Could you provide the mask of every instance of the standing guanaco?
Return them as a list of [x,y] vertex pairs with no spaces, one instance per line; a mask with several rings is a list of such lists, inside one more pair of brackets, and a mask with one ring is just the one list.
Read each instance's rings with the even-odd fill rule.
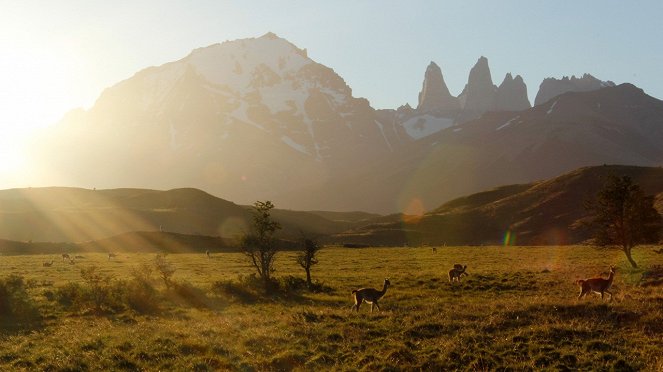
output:
[[576,282],[580,287],[581,291],[577,299],[584,297],[587,293],[594,292],[601,295],[601,299],[605,298],[604,297],[604,293],[610,294],[610,300],[612,301],[613,294],[609,290],[613,282],[616,269],[614,266],[610,266],[610,271],[608,279],[601,278],[601,277],[586,279],[581,279]]
[[463,266],[460,264],[454,264],[454,267],[448,272],[449,282],[452,283],[455,281],[461,282],[461,276],[464,275],[469,275],[466,271],[467,265]]
[[389,279],[384,279],[383,289],[380,291],[373,288],[363,288],[351,291],[353,296],[355,304],[351,307],[358,312],[361,304],[364,301],[371,304],[371,314],[373,310],[373,306],[376,306],[380,311],[378,300],[385,295],[387,289],[390,285]]

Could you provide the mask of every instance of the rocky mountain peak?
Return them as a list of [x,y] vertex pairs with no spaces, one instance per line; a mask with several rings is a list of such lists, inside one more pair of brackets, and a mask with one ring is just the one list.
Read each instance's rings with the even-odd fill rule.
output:
[[497,90],[495,98],[495,110],[502,111],[519,111],[527,109],[531,107],[530,103],[527,96],[527,88],[521,76],[517,74],[516,79],[512,77],[511,73],[507,73],[503,81]]
[[602,81],[587,73],[584,73],[582,77],[578,78],[574,75],[570,77],[565,76],[560,79],[552,78],[546,78],[540,85],[539,90],[535,99],[535,106],[542,104],[563,93],[571,91],[578,92],[583,92],[597,90],[602,88],[615,86],[614,82],[610,81]]
[[463,113],[463,119],[468,120],[480,116],[481,114],[494,108],[494,101],[497,88],[493,84],[488,61],[486,57],[481,56],[470,71],[467,84],[459,97]]
[[460,109],[460,105],[457,98],[451,95],[445,82],[440,67],[432,61],[426,69],[422,90],[419,94],[419,101],[417,109],[423,112],[445,112],[456,111]]

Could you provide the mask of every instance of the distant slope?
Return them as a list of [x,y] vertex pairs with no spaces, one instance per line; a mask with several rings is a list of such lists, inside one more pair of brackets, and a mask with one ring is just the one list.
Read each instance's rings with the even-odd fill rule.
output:
[[585,201],[594,197],[609,175],[628,175],[643,188],[646,194],[657,196],[659,211],[663,211],[660,202],[663,198],[663,169],[651,167],[619,166],[612,165],[582,168],[552,179],[528,184],[506,186],[453,200],[420,217],[401,216],[397,221],[382,219],[363,227],[330,237],[328,241],[340,243],[348,242],[386,245],[401,244],[501,244],[507,231],[514,237],[517,245],[553,245],[578,243],[588,238],[588,231],[577,227],[578,221],[587,215],[583,205]]
[[[196,189],[177,189],[165,191],[142,189],[123,189],[95,190],[59,187],[0,190],[0,238],[18,241],[51,242],[81,242],[102,239],[133,231],[160,231],[191,235],[218,236],[231,239],[249,230],[252,218],[250,207],[238,205]],[[331,221],[317,214],[296,211],[274,210],[272,215],[284,227],[279,236],[286,238],[298,238],[303,233],[310,237],[336,233],[352,227],[353,223],[346,221]]]
[[[663,166],[663,102],[644,93],[641,89],[629,84],[621,85],[588,92],[567,92],[544,104],[520,112],[490,112],[475,120],[437,132],[403,147],[399,152],[384,158],[382,162],[351,177],[330,180],[324,189],[304,189],[295,191],[304,205],[323,202],[338,203],[339,195],[344,196],[343,205],[355,209],[386,212],[403,211],[413,202],[420,202],[426,210],[430,210],[452,199],[503,185],[526,183],[557,176],[581,167],[614,164],[646,166]],[[332,209],[332,205],[323,205],[322,209]]]
[[230,240],[217,237],[151,231],[149,232],[130,232],[104,239],[76,244],[77,251],[86,252],[121,252],[144,253],[175,253],[204,252],[208,250],[212,252],[227,251],[237,251],[237,243]]

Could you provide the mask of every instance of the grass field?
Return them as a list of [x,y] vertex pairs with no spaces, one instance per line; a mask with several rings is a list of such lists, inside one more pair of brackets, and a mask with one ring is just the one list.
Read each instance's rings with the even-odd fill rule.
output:
[[[640,278],[663,265],[663,255],[652,253],[652,247],[636,248],[634,257],[642,268],[633,271],[620,251],[566,247],[439,247],[436,254],[429,248],[324,248],[319,254],[320,263],[312,268],[312,276],[327,288],[316,293],[296,289],[265,297],[250,291],[213,291],[213,282],[234,283],[241,289],[240,276],[252,273],[242,254],[217,253],[210,260],[203,254],[171,254],[165,258],[176,270],[172,278],[188,291],[168,289],[153,275],[159,309],[144,313],[119,306],[95,313],[84,307],[69,307],[57,300],[57,292],[73,282],[85,286],[79,269],[95,265],[100,276],[113,278],[101,284],[127,283],[141,264],[152,265],[155,254],[120,254],[112,260],[99,253],[82,254],[74,266],[55,256],[0,256],[0,279],[13,274],[23,276],[29,298],[40,314],[18,327],[6,320],[0,332],[0,370],[411,370],[663,370],[663,287],[655,282],[643,286]],[[602,301],[596,295],[577,301],[578,290],[574,280],[601,275],[605,278],[610,264],[619,267],[613,286],[614,302]],[[369,313],[370,306],[363,305],[359,313],[351,312],[350,290],[361,287],[380,287],[387,276],[392,285],[380,302],[381,311]],[[275,277],[304,276],[304,271],[295,264],[292,252],[277,257]],[[469,265],[461,284],[450,285],[445,275],[455,262]],[[53,260],[53,267],[43,267],[42,262]]]

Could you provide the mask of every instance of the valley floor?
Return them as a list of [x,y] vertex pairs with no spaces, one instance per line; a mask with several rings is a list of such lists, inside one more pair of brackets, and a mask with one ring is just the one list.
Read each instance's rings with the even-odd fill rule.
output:
[[[0,370],[143,370],[466,370],[663,370],[663,288],[660,282],[646,280],[663,267],[663,255],[653,253],[653,247],[640,247],[634,252],[641,269],[631,269],[621,252],[577,246],[565,247],[438,247],[435,254],[430,247],[349,249],[332,247],[323,249],[312,271],[313,278],[325,286],[321,292],[294,290],[271,296],[257,296],[241,288],[251,270],[242,254],[182,254],[167,255],[166,259],[175,270],[173,280],[180,284],[168,290],[153,272],[158,308],[142,312],[119,307],[96,312],[84,307],[75,308],[62,301],[64,289],[72,283],[84,284],[79,269],[94,266],[100,276],[124,284],[155,261],[154,254],[121,254],[111,260],[98,253],[83,254],[72,266],[56,256],[0,256],[0,279],[13,274],[21,276],[40,316],[18,327],[5,320],[0,329]],[[613,264],[619,268],[613,285],[614,301],[603,301],[594,295],[578,300],[577,279],[607,274],[608,267]],[[381,311],[370,312],[370,306],[363,305],[358,314],[351,311],[350,290],[362,287],[380,287],[387,276],[392,285],[380,302]],[[291,252],[278,255],[275,277],[304,277]],[[449,284],[446,273],[456,263],[466,264],[469,275],[459,284]],[[51,268],[41,264],[53,260]]]

